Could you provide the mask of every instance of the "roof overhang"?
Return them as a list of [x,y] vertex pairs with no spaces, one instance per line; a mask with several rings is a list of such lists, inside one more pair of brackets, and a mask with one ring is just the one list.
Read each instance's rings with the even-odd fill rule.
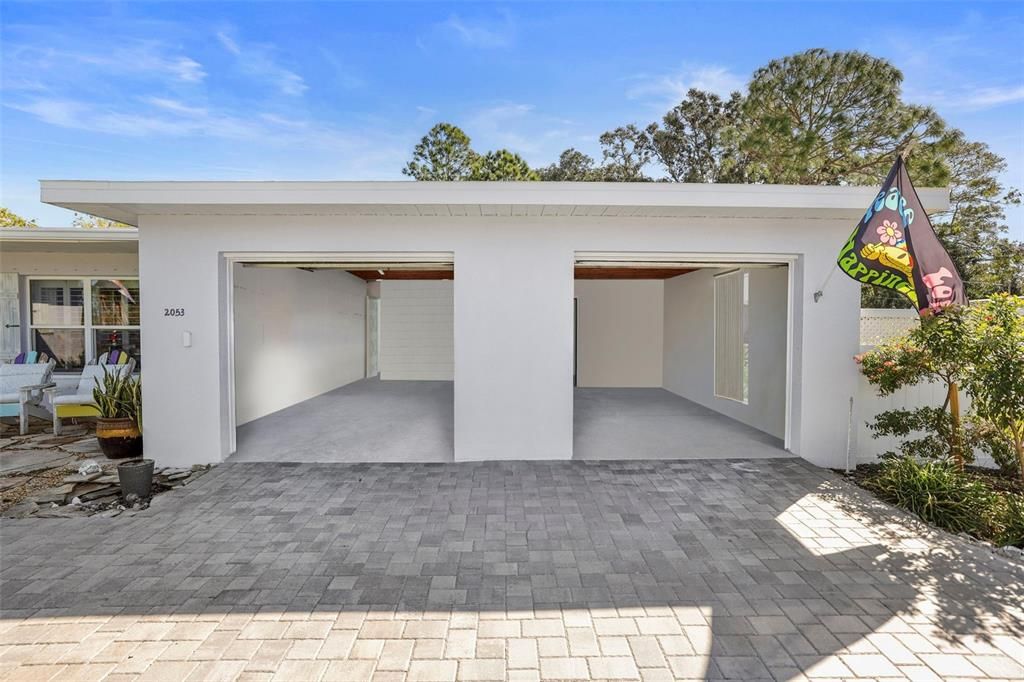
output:
[[[431,216],[515,217],[520,216],[551,217],[664,218],[689,217],[787,217],[852,218],[860,215],[877,194],[877,187],[659,183],[518,182],[308,182],[304,181],[172,182],[42,180],[41,200],[45,203],[137,226],[140,215],[342,215],[418,217]],[[928,188],[918,191],[926,211],[934,212],[948,209],[949,190]]]
[[71,250],[78,252],[103,252],[128,253],[137,252],[138,230],[134,228],[100,229],[66,228],[41,228],[26,229],[0,229],[0,250],[11,252],[55,252]]

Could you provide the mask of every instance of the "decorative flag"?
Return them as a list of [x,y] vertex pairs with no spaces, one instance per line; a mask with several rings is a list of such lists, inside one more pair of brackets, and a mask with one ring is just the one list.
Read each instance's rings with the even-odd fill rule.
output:
[[891,289],[907,296],[922,315],[940,310],[950,304],[967,304],[962,280],[948,254],[939,241],[908,175],[902,157],[898,157],[876,197],[841,250],[838,259],[839,267],[858,282]]

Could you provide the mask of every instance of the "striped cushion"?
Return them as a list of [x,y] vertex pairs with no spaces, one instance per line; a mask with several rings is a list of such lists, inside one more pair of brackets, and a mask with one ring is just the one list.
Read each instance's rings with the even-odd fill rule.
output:
[[49,359],[45,352],[31,351],[19,353],[13,360],[13,364],[27,364],[46,363]]

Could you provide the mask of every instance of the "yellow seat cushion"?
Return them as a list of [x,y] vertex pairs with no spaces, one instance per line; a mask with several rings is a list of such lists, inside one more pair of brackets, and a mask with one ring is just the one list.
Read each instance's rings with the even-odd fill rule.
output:
[[99,411],[94,405],[82,404],[68,404],[64,405],[55,405],[56,415],[61,418],[78,417],[91,417],[99,415]]

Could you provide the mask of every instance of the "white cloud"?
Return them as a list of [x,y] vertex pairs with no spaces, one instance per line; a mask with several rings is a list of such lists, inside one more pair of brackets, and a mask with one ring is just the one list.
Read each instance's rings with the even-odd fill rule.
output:
[[507,47],[513,44],[516,34],[516,24],[510,13],[504,12],[500,21],[471,20],[463,18],[456,14],[452,14],[448,19],[437,25],[441,30],[469,47],[489,49]]
[[196,107],[185,104],[179,101],[166,98],[152,96],[141,98],[141,101],[145,102],[154,106],[168,111],[185,115],[198,116],[206,115],[208,110],[204,107]]
[[30,114],[47,124],[70,129],[134,138],[157,136],[176,137],[204,136],[222,139],[290,144],[300,148],[348,148],[359,145],[367,136],[304,119],[292,119],[273,113],[247,112],[243,114],[212,110],[172,99],[157,97],[140,97],[138,106],[126,107],[123,103],[117,107],[68,98],[51,98],[37,97],[21,103],[6,103],[8,108]]
[[243,72],[255,78],[269,82],[283,94],[291,96],[300,96],[309,88],[302,76],[278,64],[273,56],[274,50],[273,46],[262,44],[247,44],[239,41],[224,31],[218,31],[216,37],[225,50],[234,56],[239,67]]
[[[147,40],[128,40],[101,50],[71,49],[50,46],[54,44],[66,44],[72,41],[56,40],[51,44],[14,44],[5,52],[4,89],[31,90],[46,89],[42,84],[49,78],[58,80],[65,79],[77,81],[86,78],[117,76],[133,76],[187,83],[201,83],[207,75],[202,64],[185,54],[173,54],[176,50],[157,41]],[[26,78],[26,74],[34,74],[31,79]]]
[[205,78],[206,74],[201,64],[187,57],[179,57],[169,64],[169,71],[176,75],[178,79],[187,82],[197,82],[201,81]]
[[1024,101],[1024,85],[1016,85],[1014,86],[981,88],[972,93],[967,97],[966,101],[967,107],[984,108],[1010,103]]
[[226,50],[235,55],[241,55],[241,50],[237,43],[232,38],[222,31],[218,31],[216,35],[218,40]]
[[905,95],[909,101],[938,108],[940,111],[980,111],[992,109],[1000,106],[1024,102],[1024,85],[1010,85],[978,87],[974,88],[922,90],[907,88]]
[[724,97],[735,91],[743,91],[747,85],[744,78],[736,74],[726,67],[718,65],[703,65],[687,64],[674,71],[657,74],[639,74],[629,79],[634,84],[627,89],[626,96],[631,99],[654,100],[659,107],[673,106],[682,100],[689,89],[694,88],[712,92]]
[[526,103],[500,102],[473,111],[465,118],[465,130],[472,138],[474,148],[480,151],[505,148],[522,155],[533,165],[548,164],[579,135],[578,127],[573,121],[537,112],[534,105]]

